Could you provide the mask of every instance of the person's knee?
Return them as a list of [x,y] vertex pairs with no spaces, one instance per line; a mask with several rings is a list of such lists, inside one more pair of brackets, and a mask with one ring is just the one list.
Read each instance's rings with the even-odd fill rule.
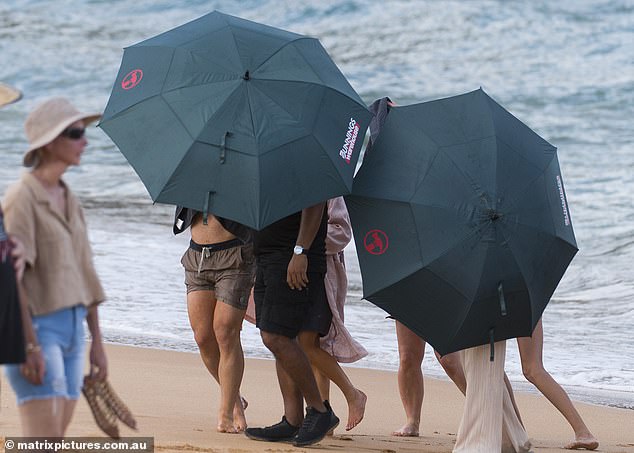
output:
[[215,330],[215,335],[218,345],[221,350],[225,350],[235,348],[236,344],[240,342],[240,330],[237,328],[229,326],[222,326]]
[[539,377],[545,370],[540,366],[532,364],[522,364],[522,372],[525,377],[529,382],[534,383],[539,379]]
[[413,351],[405,350],[399,352],[399,366],[403,369],[411,370],[412,369],[420,368],[422,364],[423,356]]
[[445,371],[450,377],[462,374],[462,367],[461,363],[457,354],[450,354],[438,358],[441,365]]
[[275,356],[284,351],[284,350],[288,345],[288,342],[292,340],[288,338],[281,335],[263,331],[261,331],[261,337],[264,344]]
[[65,399],[57,397],[48,399],[36,400],[29,401],[19,406],[22,423],[22,432],[25,437],[63,437],[65,429],[64,424],[64,407]]
[[204,348],[209,346],[215,343],[216,339],[213,330],[210,328],[204,327],[206,328],[197,328],[193,330],[194,335],[194,339],[199,348]]
[[241,322],[239,323],[218,318],[214,320],[214,334],[217,342],[220,349],[234,348],[240,340],[240,332]]
[[319,347],[318,338],[318,334],[317,334],[303,332],[298,335],[298,341],[302,349],[309,358],[315,357],[318,352]]

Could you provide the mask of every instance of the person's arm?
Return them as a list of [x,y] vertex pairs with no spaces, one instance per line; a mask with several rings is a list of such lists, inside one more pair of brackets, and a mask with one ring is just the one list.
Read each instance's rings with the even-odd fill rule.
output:
[[19,239],[15,237],[10,235],[9,240],[11,244],[11,253],[17,282],[21,281],[25,267],[26,263],[25,254],[25,249],[23,243]]
[[20,370],[25,379],[35,385],[42,385],[45,373],[45,363],[39,342],[32,323],[28,294],[22,283],[22,278],[26,266],[33,266],[37,258],[36,241],[37,234],[34,216],[32,210],[32,202],[27,191],[17,191],[15,189],[8,192],[3,204],[4,216],[4,222],[12,248],[11,252],[16,276],[16,281],[26,349],[26,362],[20,366]]
[[23,286],[18,278],[17,281],[18,294],[26,349],[26,361],[21,365],[20,370],[25,379],[34,385],[42,385],[45,373],[45,362],[42,351],[32,324],[32,320],[30,311],[28,307],[28,300]]
[[[300,226],[296,244],[302,246],[306,251],[310,248],[319,229],[324,211],[325,203],[321,203],[302,210]],[[306,254],[297,255],[293,254],[287,269],[287,282],[290,288],[300,290],[306,287],[308,280],[307,274],[308,258]]]
[[103,344],[99,323],[98,310],[98,306],[95,304],[88,309],[87,322],[92,339],[90,351],[90,373],[92,377],[101,380],[105,379],[107,376],[107,360]]

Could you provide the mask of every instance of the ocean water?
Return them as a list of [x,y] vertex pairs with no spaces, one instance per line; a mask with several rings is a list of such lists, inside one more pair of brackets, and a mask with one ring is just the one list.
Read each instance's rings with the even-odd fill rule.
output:
[[[387,95],[401,105],[463,93],[480,87],[557,147],[579,250],[544,314],[544,360],[547,369],[576,399],[634,409],[634,211],[632,199],[634,188],[634,0],[434,1],[273,0],[215,1],[189,0],[54,0],[4,0],[0,5],[0,79],[24,90],[24,100],[0,111],[0,195],[19,175],[25,142],[22,126],[26,113],[38,102],[52,95],[66,95],[84,110],[103,110],[122,57],[122,48],[198,17],[214,9],[319,38],[366,103]],[[66,179],[85,205],[98,270],[109,298],[100,311],[105,339],[110,342],[188,351],[196,350],[187,319],[182,269],[179,261],[189,238],[171,235],[171,207],[153,205],[138,178],[106,135],[98,128],[89,130],[89,146],[80,167],[69,170]],[[350,281],[346,319],[350,331],[371,353],[354,366],[397,369],[398,359],[393,322],[379,309],[362,299],[361,280],[353,244],[345,249]],[[269,357],[255,328],[245,322],[242,335],[246,356]],[[507,372],[516,387],[530,389],[523,379],[515,341],[508,341]],[[429,347],[423,365],[425,374],[443,376]]]

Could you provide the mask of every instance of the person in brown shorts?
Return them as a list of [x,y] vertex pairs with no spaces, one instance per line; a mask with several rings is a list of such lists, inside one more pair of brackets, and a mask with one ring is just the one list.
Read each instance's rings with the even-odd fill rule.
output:
[[247,425],[244,411],[246,404],[239,392],[244,370],[244,358],[240,338],[240,332],[255,274],[255,261],[252,242],[252,231],[241,224],[210,215],[205,222],[201,213],[184,208],[177,207],[173,232],[177,234],[191,225],[191,237],[190,246],[183,256],[181,262],[185,270],[188,316],[201,357],[207,369],[220,386],[220,402],[217,431],[227,433],[238,433],[244,431]]

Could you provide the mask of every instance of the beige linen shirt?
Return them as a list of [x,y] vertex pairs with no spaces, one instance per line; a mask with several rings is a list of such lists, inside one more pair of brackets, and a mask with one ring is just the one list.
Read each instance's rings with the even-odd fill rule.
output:
[[3,204],[5,215],[5,226],[8,233],[17,236],[24,244],[27,265],[23,279],[32,315],[41,315],[81,304],[87,306],[102,302],[105,296],[94,267],[83,211],[76,197],[66,185],[66,216],[59,211],[50,203],[45,187],[29,172],[23,174],[21,180],[8,188]]

